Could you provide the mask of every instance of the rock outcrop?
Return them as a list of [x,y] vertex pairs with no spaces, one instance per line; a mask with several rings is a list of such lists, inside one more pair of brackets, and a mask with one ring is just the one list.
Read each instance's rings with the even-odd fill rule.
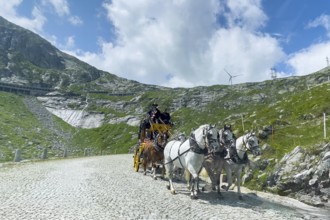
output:
[[276,192],[281,195],[290,196],[314,206],[321,206],[330,207],[330,143],[323,146],[318,146],[312,151],[308,151],[298,146],[291,152],[284,156],[267,180],[268,188],[272,191]]

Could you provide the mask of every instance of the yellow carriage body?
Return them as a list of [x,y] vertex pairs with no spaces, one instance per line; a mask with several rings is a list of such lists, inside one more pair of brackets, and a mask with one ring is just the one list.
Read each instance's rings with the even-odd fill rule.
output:
[[167,132],[171,129],[171,125],[169,124],[165,124],[151,123],[150,130],[151,132],[155,132],[155,131],[159,133],[162,133]]

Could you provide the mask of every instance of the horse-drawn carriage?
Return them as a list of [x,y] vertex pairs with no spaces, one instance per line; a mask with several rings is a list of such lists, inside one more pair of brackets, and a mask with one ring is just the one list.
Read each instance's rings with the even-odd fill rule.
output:
[[[148,117],[141,122],[138,136],[139,140],[138,145],[134,152],[134,170],[138,173],[140,165],[143,165],[144,171],[146,174],[146,167],[151,163],[153,168],[160,165],[158,163],[163,163],[163,151],[168,139],[170,135],[170,131],[172,127],[170,120],[169,114],[165,112],[161,112],[156,108],[150,113]],[[154,176],[155,178],[155,170],[153,170]]]

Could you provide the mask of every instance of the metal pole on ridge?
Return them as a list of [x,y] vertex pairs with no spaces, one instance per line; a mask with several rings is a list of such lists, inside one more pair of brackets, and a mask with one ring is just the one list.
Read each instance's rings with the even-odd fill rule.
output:
[[326,113],[324,113],[324,139],[326,142]]

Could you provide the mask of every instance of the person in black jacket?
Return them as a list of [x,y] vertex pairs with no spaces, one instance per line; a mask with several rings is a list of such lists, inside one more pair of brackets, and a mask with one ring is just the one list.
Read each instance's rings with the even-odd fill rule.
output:
[[159,117],[160,119],[161,112],[158,108],[158,104],[154,103],[151,108],[148,112],[148,116],[149,116],[151,122],[154,123],[159,123]]

